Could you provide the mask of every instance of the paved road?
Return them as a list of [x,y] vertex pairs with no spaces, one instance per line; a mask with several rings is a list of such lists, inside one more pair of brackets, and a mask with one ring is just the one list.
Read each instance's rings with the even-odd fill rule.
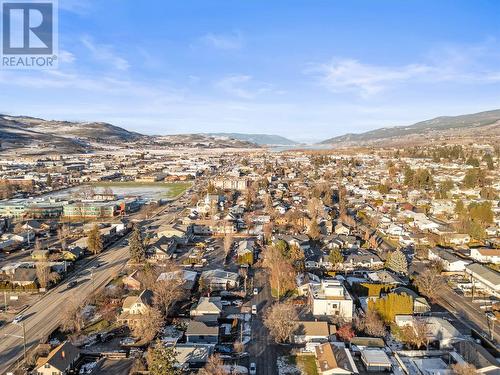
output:
[[[479,332],[484,332],[489,339],[490,332],[485,312],[466,298],[459,295],[445,285],[440,291],[439,299],[439,303],[459,319],[461,323],[469,326]],[[500,341],[500,329],[499,324],[496,324],[493,334],[494,340],[498,348]]]
[[252,340],[249,346],[250,362],[255,362],[257,366],[257,373],[260,375],[277,375],[277,355],[276,348],[273,344],[272,338],[270,338],[268,329],[264,325],[262,320],[264,311],[272,302],[271,290],[266,273],[261,269],[256,269],[254,279],[254,287],[258,287],[259,294],[253,297],[250,303],[258,305],[258,316],[253,318],[252,325]]
[[[95,290],[104,286],[119,273],[129,259],[129,248],[123,244],[128,235],[86,264],[73,275],[55,288],[49,291],[46,295],[23,312],[26,335],[26,343],[27,349],[38,344],[40,340],[46,337],[60,325],[62,312],[66,301],[72,300],[83,301]],[[16,325],[11,323],[0,329],[0,374],[4,374],[15,361],[22,359],[23,351],[23,338],[14,336],[22,336],[23,332],[22,325]],[[173,222],[178,212],[162,214],[169,207],[177,207],[183,202],[175,201],[162,208],[150,218],[163,224]],[[77,286],[68,290],[66,285],[72,280],[78,280]],[[100,267],[90,271],[98,263]]]
[[[98,262],[101,266],[93,271],[93,279],[89,269],[81,269],[73,276],[57,287],[50,291],[40,300],[23,312],[26,317],[23,322],[26,330],[26,341],[28,349],[32,346],[38,344],[39,340],[47,336],[61,323],[61,313],[66,301],[73,299],[81,301],[90,295],[93,290],[102,287],[118,273],[128,260],[128,247],[116,244],[87,264],[87,268],[94,267]],[[10,323],[0,330],[0,373],[4,373],[8,368],[23,352],[23,339],[7,335],[13,335],[22,336],[22,325],[17,325]],[[67,283],[73,280],[79,280],[77,286],[71,289],[67,289]]]

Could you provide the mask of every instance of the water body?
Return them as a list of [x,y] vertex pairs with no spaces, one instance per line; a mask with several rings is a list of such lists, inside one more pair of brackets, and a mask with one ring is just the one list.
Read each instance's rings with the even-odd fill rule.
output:
[[278,146],[270,148],[269,150],[273,152],[282,152],[298,150],[326,150],[331,149],[331,145],[325,144],[311,144],[309,145],[302,145],[282,146]]

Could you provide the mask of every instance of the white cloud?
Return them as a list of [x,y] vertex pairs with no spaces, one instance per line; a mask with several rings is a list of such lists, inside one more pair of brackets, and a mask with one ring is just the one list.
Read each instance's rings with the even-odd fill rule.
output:
[[263,93],[271,91],[271,85],[265,83],[253,81],[252,76],[246,75],[231,75],[226,77],[225,77],[215,83],[215,86],[219,89],[231,95],[244,99],[252,99]]
[[205,44],[214,48],[222,50],[234,50],[239,49],[243,46],[243,41],[240,33],[230,34],[222,35],[224,34],[218,34],[208,33],[201,38],[201,41]]
[[61,63],[65,63],[69,64],[73,63],[76,59],[76,58],[73,53],[70,52],[66,50],[60,50],[59,53],[59,62]]
[[312,66],[307,72],[319,75],[321,83],[332,91],[358,91],[363,95],[370,95],[375,94],[385,89],[389,85],[394,83],[408,80],[428,73],[433,69],[428,66],[415,64],[394,68],[364,64],[354,59],[336,59],[329,63]]
[[96,44],[89,36],[85,36],[81,38],[82,44],[90,51],[92,55],[96,60],[104,62],[110,64],[114,68],[121,71],[125,71],[129,69],[130,65],[127,60],[117,55],[110,46],[101,44]]
[[368,64],[355,59],[347,58],[334,58],[330,62],[309,64],[304,73],[317,77],[319,83],[333,92],[340,92],[351,91],[365,97],[376,94],[402,83],[433,83],[448,82],[468,84],[473,83],[480,84],[500,82],[500,71],[497,67],[500,59],[497,49],[490,41],[486,43],[474,46],[449,46],[433,51],[421,62],[397,66],[388,66]]

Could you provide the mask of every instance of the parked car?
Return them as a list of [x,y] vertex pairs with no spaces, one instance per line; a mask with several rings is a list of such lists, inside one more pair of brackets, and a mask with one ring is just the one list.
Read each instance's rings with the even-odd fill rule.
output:
[[253,291],[253,295],[258,295],[259,291],[258,292],[258,288],[254,288]]
[[256,364],[252,362],[250,365],[249,372],[250,375],[255,375],[257,374],[256,369]]
[[257,305],[253,304],[255,305],[252,305],[252,314],[255,315],[257,314]]

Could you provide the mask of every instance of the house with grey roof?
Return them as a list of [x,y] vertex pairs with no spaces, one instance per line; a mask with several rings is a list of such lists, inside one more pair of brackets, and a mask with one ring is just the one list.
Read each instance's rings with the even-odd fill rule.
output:
[[42,357],[38,359],[36,366],[36,375],[49,375],[58,374],[62,375],[69,374],[74,367],[80,356],[79,350],[68,341],[65,341],[50,352],[47,357]]

